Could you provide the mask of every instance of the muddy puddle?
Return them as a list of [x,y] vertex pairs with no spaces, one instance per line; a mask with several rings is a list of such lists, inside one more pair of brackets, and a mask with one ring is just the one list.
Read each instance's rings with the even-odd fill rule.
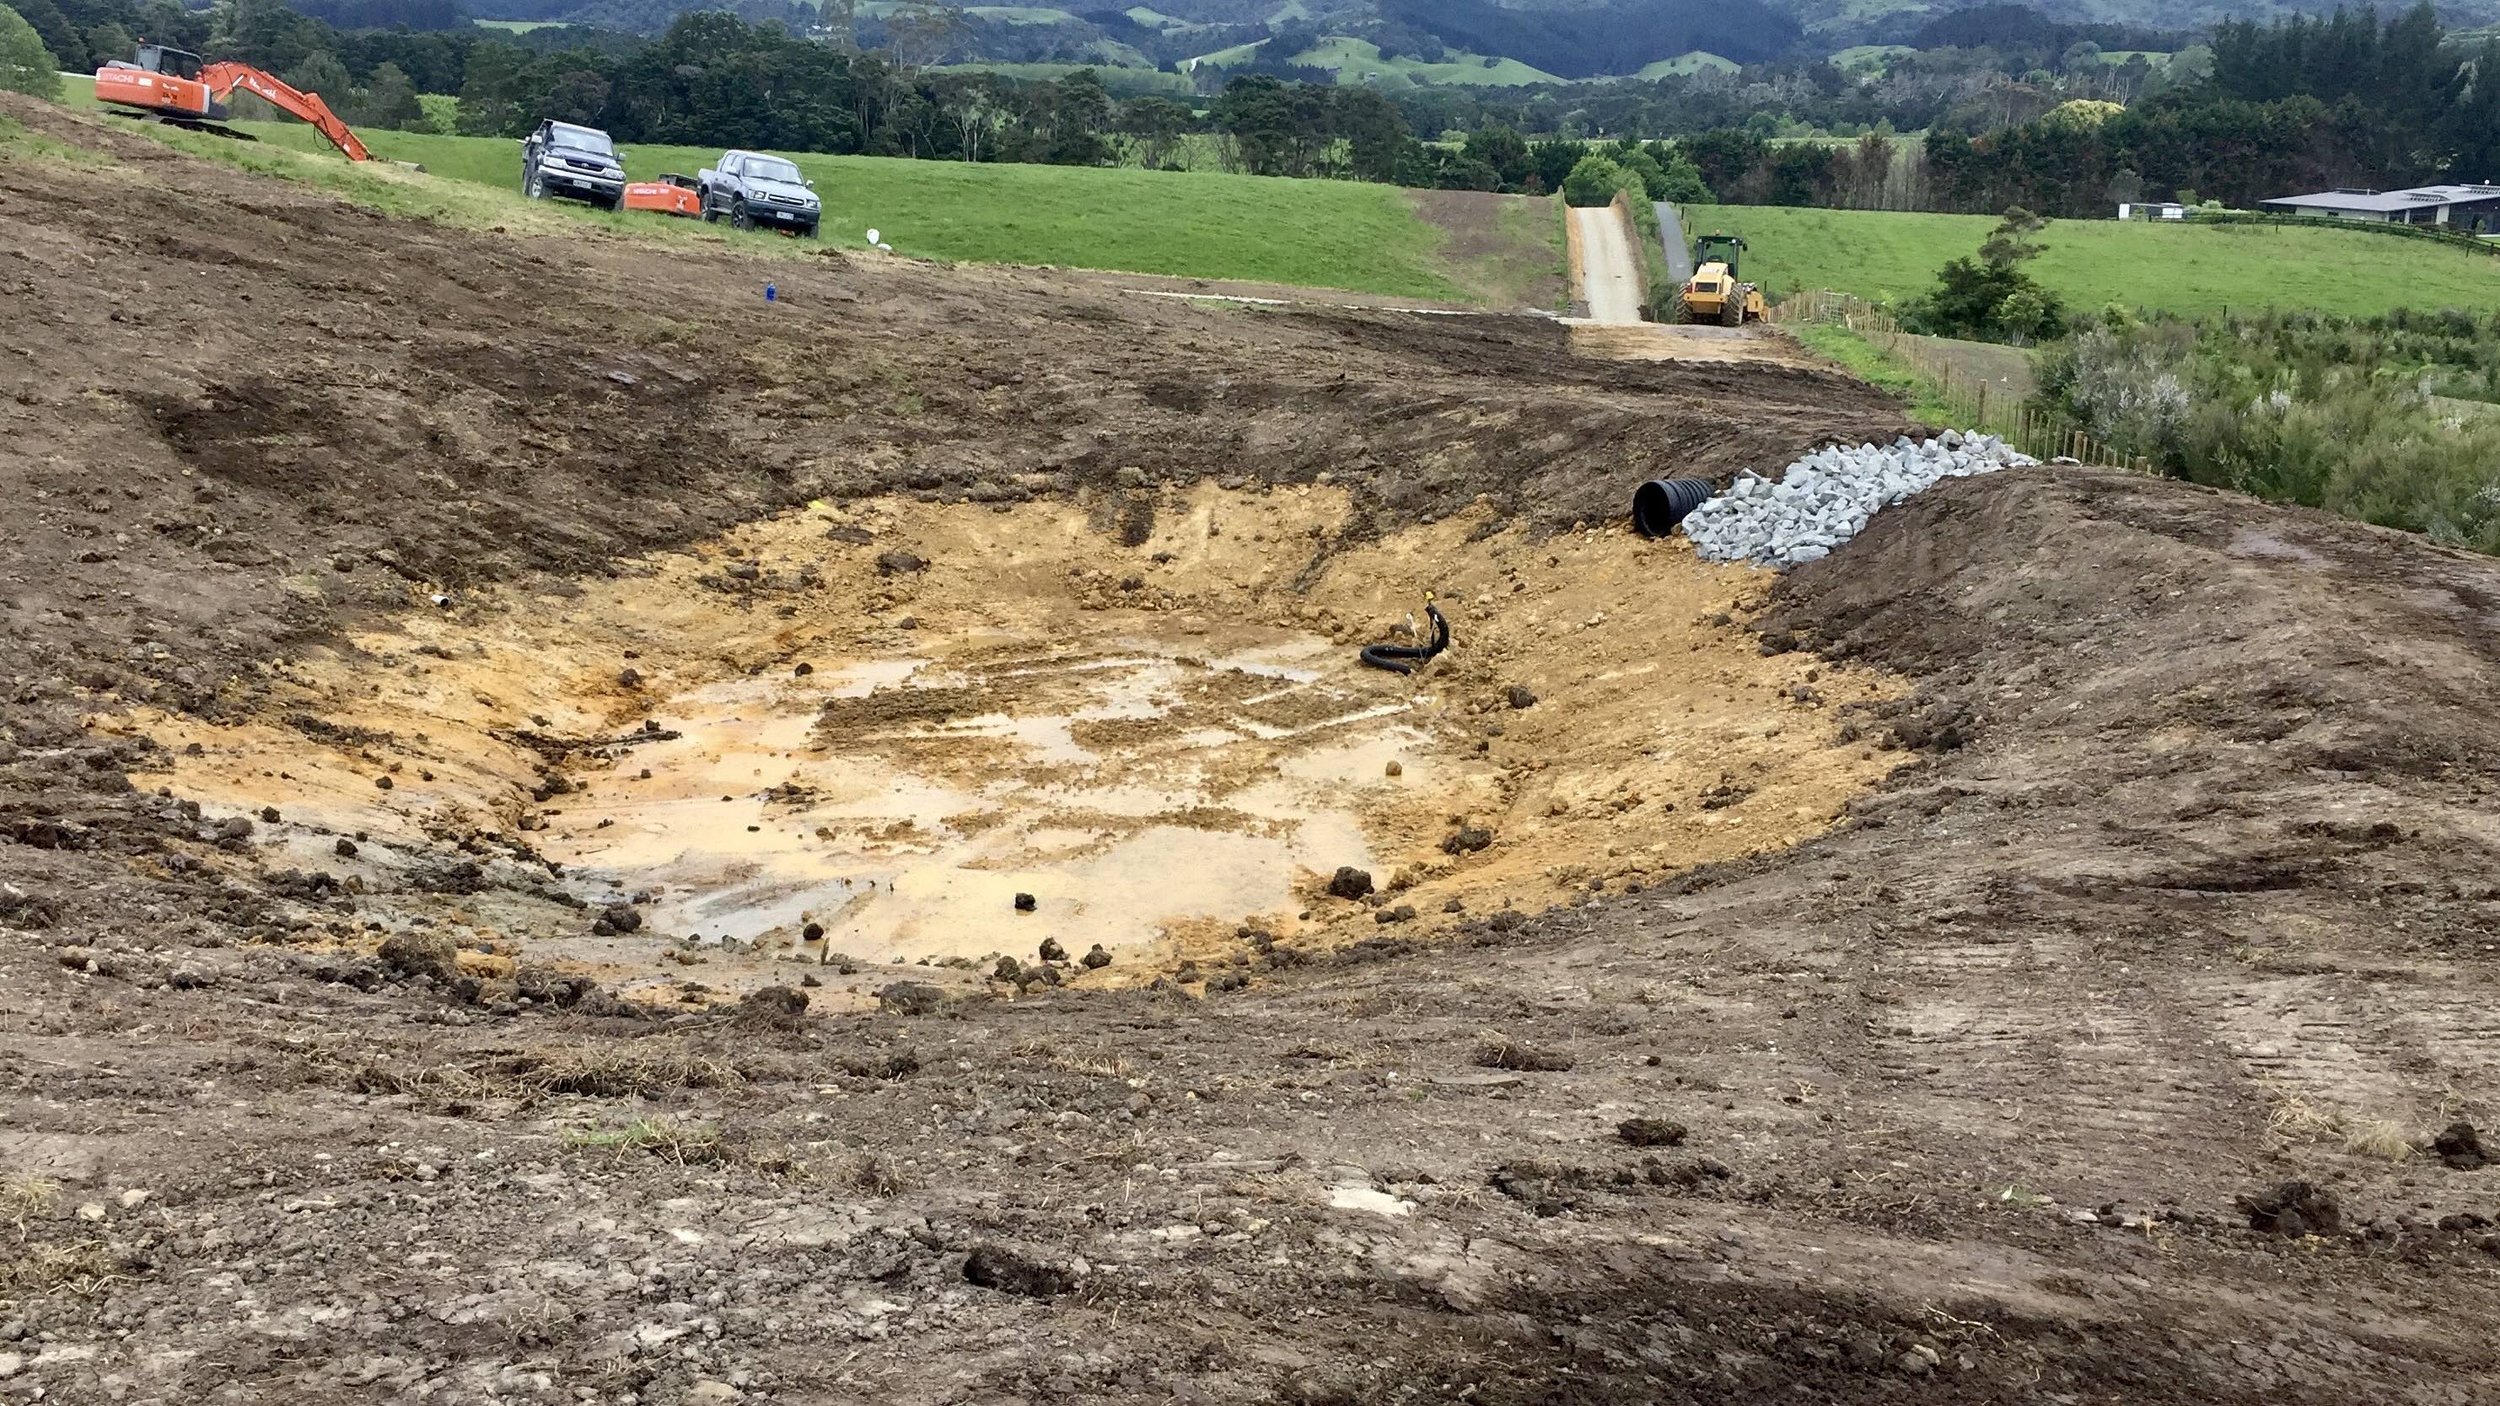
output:
[[1376,864],[1361,810],[1466,779],[1468,769],[1437,763],[1412,699],[1381,701],[1331,681],[1344,653],[1327,640],[1283,632],[1242,632],[1223,656],[1116,628],[1092,647],[1038,654],[1009,640],[931,640],[933,656],[871,660],[700,687],[656,710],[673,738],[619,750],[612,761],[579,771],[536,844],[574,880],[637,901],[652,929],[696,940],[724,938],[795,956],[846,954],[877,961],[981,957],[1058,942],[1073,954],[1148,945],[1180,921],[1280,917],[1296,907],[1296,876]]
[[[1246,923],[1302,944],[1433,933],[1500,908],[1537,909],[1816,835],[1896,760],[1849,739],[1843,715],[1895,686],[1800,655],[1765,657],[1735,619],[1761,579],[1607,529],[1536,539],[1477,514],[1349,544],[1350,503],[1329,489],[1199,490],[998,509],[885,500],[813,507],[596,580],[413,606],[340,646],[306,652],[236,693],[222,721],[144,713],[95,721],[161,743],[169,762],[133,782],[197,800],[210,816],[280,814],[254,827],[261,865],[327,871],[359,890],[356,933],[447,923],[463,942],[584,971],[640,995],[675,982],[704,1000],[791,978],[793,962],[870,981],[899,961],[973,982],[998,956],[1104,949],[1112,964],[1072,980],[1131,981],[1237,949]],[[1428,598],[1452,616],[1454,648],[1412,679],[1361,667],[1360,643],[1407,637]],[[489,867],[487,891],[444,894],[425,877],[452,850]],[[1379,892],[1354,902],[1324,892],[1339,866],[1369,871]],[[571,896],[570,911],[515,895],[532,887]]]

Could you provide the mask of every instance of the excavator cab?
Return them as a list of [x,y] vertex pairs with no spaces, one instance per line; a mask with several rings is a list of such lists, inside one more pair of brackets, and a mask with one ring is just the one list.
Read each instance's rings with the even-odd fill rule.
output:
[[198,54],[151,44],[138,47],[134,61],[111,60],[95,74],[98,101],[177,125],[191,126],[224,120],[228,115],[227,107],[203,79],[205,67]]
[[135,67],[144,71],[175,77],[189,81],[199,81],[202,70],[202,61],[198,55],[157,45],[141,45],[137,51]]

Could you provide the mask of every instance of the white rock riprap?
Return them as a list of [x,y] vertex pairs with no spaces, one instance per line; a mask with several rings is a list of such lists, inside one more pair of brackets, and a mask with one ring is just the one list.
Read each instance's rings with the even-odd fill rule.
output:
[[1995,436],[1948,431],[1922,442],[1903,437],[1890,446],[1831,447],[1795,461],[1777,481],[1751,474],[1740,477],[1727,491],[1702,504],[1684,519],[1680,527],[1703,559],[1786,567],[1820,559],[1861,531],[1876,512],[1920,492],[1941,479],[2037,465],[2039,461],[2012,449]]

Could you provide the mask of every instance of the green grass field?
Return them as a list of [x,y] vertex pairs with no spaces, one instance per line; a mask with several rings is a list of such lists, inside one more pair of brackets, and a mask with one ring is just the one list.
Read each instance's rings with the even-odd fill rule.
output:
[[[1081,22],[1073,12],[1055,7],[970,5],[961,7],[962,13],[969,17],[1014,24],[1064,24]],[[905,0],[863,0],[856,9],[859,17],[886,18],[903,7]]]
[[1147,68],[1100,63],[1052,62],[1048,63],[974,62],[935,66],[936,72],[982,72],[1031,81],[1056,81],[1085,70],[1096,74],[1115,97],[1151,93],[1187,100],[1194,94],[1190,80],[1184,75]]
[[[2079,310],[2116,304],[2192,315],[2280,307],[2369,316],[2399,307],[2488,309],[2500,305],[2500,258],[2382,234],[2332,228],[2057,221],[2039,237],[2046,250],[2029,271]],[[1732,232],[1749,240],[1746,273],[1776,295],[1819,287],[1879,300],[1901,300],[1928,290],[1943,263],[1975,252],[1995,221],[1990,217],[1727,206],[1689,208],[1687,233]]]
[[1829,55],[1829,62],[1846,72],[1880,75],[1887,72],[1894,60],[1919,51],[1905,45],[1877,45],[1857,45]]
[[1714,53],[1696,50],[1672,58],[1655,61],[1643,67],[1633,76],[1643,80],[1652,80],[1677,76],[1687,76],[1707,70],[1714,70],[1725,73],[1737,72],[1740,67],[1737,63]]
[[1936,429],[1952,425],[1953,412],[1934,394],[1934,387],[1906,366],[1845,327],[1819,323],[1799,323],[1786,329],[1806,347],[1846,368],[1855,375],[1900,400],[1913,420]]
[[[1446,256],[1444,231],[1421,216],[1407,191],[1367,183],[1113,169],[965,163],[794,154],[825,200],[824,243],[858,248],[872,226],[901,254],[942,259],[1030,264],[1280,284],[1460,301],[1500,298],[1503,279]],[[391,213],[467,225],[550,232],[586,224],[662,239],[729,239],[759,249],[802,253],[816,246],[770,234],[750,234],[644,213],[605,214],[571,202],[528,202],[519,195],[518,141],[377,130],[361,133],[378,160],[363,167],[343,160],[310,128],[293,122],[236,123],[262,140],[251,143],[150,125],[131,127],[215,160],[314,183]],[[640,179],[671,171],[693,175],[718,157],[718,150],[644,145],[626,147],[627,171]],[[389,163],[417,162],[422,175]]]
[[1491,60],[1453,50],[1443,63],[1427,63],[1413,57],[1383,58],[1375,43],[1338,35],[1292,57],[1292,63],[1334,70],[1339,85],[1359,85],[1369,81],[1386,89],[1419,82],[1447,85],[1510,86],[1562,82],[1555,76],[1512,59]]

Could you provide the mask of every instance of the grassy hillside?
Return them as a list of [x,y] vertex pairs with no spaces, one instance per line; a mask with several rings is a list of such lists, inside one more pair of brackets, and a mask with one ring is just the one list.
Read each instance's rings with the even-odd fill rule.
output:
[[[2079,309],[2121,304],[2193,314],[2283,306],[2366,316],[2399,307],[2500,307],[2500,258],[2384,235],[2330,228],[2060,221],[2040,238],[2047,251],[2030,267],[2034,274]],[[1927,290],[1945,261],[1974,253],[1995,221],[1990,217],[1719,206],[1688,210],[1688,233],[1722,230],[1746,236],[1751,247],[1746,273],[1777,293],[1819,287],[1880,299],[1902,299]],[[2388,271],[2356,278],[2355,269]]]
[[1142,93],[1155,93],[1185,100],[1193,96],[1194,88],[1186,75],[1145,68],[1069,62],[1031,63],[995,62],[971,62],[936,66],[935,72],[986,72],[1029,81],[1055,81],[1081,71],[1092,72],[1103,81],[1114,97]]
[[1741,65],[1721,56],[1703,51],[1693,51],[1673,58],[1656,61],[1644,66],[1635,76],[1644,80],[1654,80],[1668,77],[1692,75],[1710,68],[1724,73],[1737,71]]
[[[795,154],[825,201],[824,243],[858,248],[872,226],[903,255],[975,261],[1038,264],[1351,290],[1397,296],[1508,303],[1507,279],[1420,210],[1418,197],[1394,187],[1348,182],[1115,169],[937,162]],[[262,138],[257,144],[151,126],[140,129],[210,158],[316,183],[391,212],[457,223],[545,231],[589,225],[664,239],[733,239],[758,249],[799,255],[821,246],[641,213],[607,215],[570,202],[528,202],[519,195],[517,141],[384,131],[362,133],[379,161],[361,167],[342,160],[308,126],[276,122],[236,124]],[[718,157],[718,150],[645,145],[626,148],[627,168],[636,177],[696,172]],[[1521,251],[1540,268],[1556,256],[1541,247]],[[388,163],[421,163],[422,175]]]
[[1554,76],[1515,60],[1490,58],[1451,51],[1443,63],[1427,63],[1407,55],[1385,60],[1376,44],[1338,35],[1292,57],[1291,63],[1333,70],[1340,85],[1355,85],[1371,82],[1386,89],[1418,81],[1444,85],[1511,86],[1562,81]]
[[1829,55],[1829,61],[1845,73],[1880,75],[1886,73],[1896,59],[1919,52],[1909,46],[1894,44],[1855,45]]

